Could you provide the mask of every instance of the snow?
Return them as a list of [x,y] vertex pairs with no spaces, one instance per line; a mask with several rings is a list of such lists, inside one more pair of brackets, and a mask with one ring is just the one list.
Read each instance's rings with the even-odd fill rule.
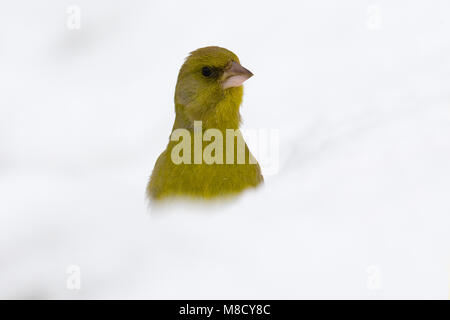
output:
[[[449,1],[413,1],[406,3],[387,1],[260,1],[256,2],[168,1],[38,1],[24,0],[0,4],[0,269],[0,298],[79,298],[276,299],[322,298],[395,299],[448,299],[450,292],[450,74]],[[158,154],[165,148],[174,117],[173,95],[178,69],[189,52],[205,45],[220,45],[237,53],[243,65],[255,74],[246,84],[242,113],[245,129],[274,129],[279,133],[279,170],[266,170],[265,187],[247,193],[235,201],[210,205],[176,204],[161,212],[149,210],[144,189]],[[81,8],[81,29],[72,31],[66,27],[69,4]],[[67,289],[68,267],[79,266],[81,290]]]

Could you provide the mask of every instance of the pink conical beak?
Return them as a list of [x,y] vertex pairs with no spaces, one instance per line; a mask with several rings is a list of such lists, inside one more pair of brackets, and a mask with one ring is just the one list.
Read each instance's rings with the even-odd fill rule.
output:
[[247,69],[243,67],[238,63],[233,61],[230,64],[225,70],[223,75],[222,78],[223,83],[222,84],[223,89],[227,89],[229,88],[241,86],[246,80],[253,76],[253,73],[251,72]]

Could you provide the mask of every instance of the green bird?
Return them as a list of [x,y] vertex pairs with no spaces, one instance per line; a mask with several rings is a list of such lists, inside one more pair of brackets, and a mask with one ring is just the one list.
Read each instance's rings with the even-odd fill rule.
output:
[[[179,72],[174,98],[176,115],[169,143],[157,160],[147,187],[147,195],[155,201],[169,197],[186,197],[204,199],[224,197],[237,194],[248,188],[255,187],[263,182],[260,166],[250,152],[239,130],[241,119],[239,111],[243,96],[243,82],[253,75],[250,71],[242,67],[237,56],[227,49],[215,46],[196,49],[187,57]],[[182,142],[178,132],[182,133]],[[184,148],[179,147],[184,142]],[[180,162],[180,158],[186,160]]]

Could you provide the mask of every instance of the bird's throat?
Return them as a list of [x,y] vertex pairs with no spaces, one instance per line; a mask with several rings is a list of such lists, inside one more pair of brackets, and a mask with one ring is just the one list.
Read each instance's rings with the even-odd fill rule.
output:
[[175,107],[176,113],[176,118],[174,123],[173,130],[183,128],[190,130],[193,129],[194,121],[202,121],[202,127],[205,129],[217,129],[222,130],[231,129],[235,130],[239,128],[241,120],[239,109],[242,101],[243,89],[242,87],[232,88],[224,91],[223,97],[217,103],[210,105],[203,103],[199,104],[195,103],[191,103],[185,106],[177,103]]

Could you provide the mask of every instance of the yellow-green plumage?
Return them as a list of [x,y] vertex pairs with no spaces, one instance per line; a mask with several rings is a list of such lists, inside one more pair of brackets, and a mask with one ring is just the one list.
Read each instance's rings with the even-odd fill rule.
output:
[[[176,116],[172,131],[178,129],[186,129],[194,136],[194,121],[202,121],[202,128],[203,132],[207,129],[219,129],[223,135],[223,151],[224,159],[223,164],[194,164],[192,152],[192,160],[190,164],[174,164],[171,158],[172,149],[178,142],[170,140],[165,151],[158,157],[147,187],[147,195],[154,199],[160,199],[172,196],[188,196],[196,198],[210,198],[223,197],[238,193],[249,187],[255,187],[264,181],[260,169],[256,161],[249,163],[253,158],[245,143],[245,164],[237,164],[238,145],[236,136],[234,140],[234,164],[225,164],[226,142],[226,129],[238,129],[241,121],[239,110],[243,94],[243,87],[239,83],[239,74],[233,73],[234,78],[226,78],[236,66],[239,72],[248,73],[247,78],[252,75],[249,71],[240,66],[238,57],[229,50],[218,47],[205,47],[192,52],[181,68],[178,77],[175,94],[175,106]],[[205,67],[213,72],[207,78],[202,72]],[[211,143],[205,140],[202,144],[202,149]],[[191,139],[192,149],[195,139]]]

